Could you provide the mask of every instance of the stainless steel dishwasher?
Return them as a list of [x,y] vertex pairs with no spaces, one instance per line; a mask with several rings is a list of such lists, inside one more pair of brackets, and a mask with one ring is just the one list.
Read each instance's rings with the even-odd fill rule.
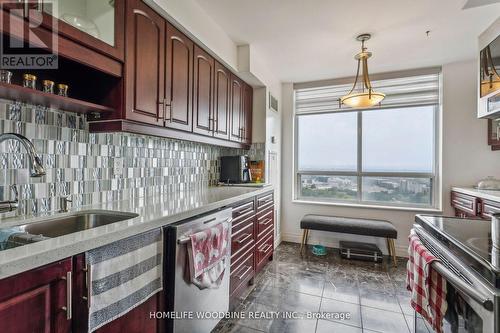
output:
[[[225,221],[231,222],[232,216],[232,208],[227,208],[188,220],[181,221],[165,228],[166,251],[165,270],[165,284],[166,310],[171,318],[167,318],[167,332],[184,333],[209,333],[218,323],[220,314],[226,313],[229,309],[230,247],[226,258],[226,268],[220,286],[216,289],[205,289],[201,290],[195,285],[190,283],[187,245],[189,245],[189,235],[211,227]],[[213,318],[201,318],[208,315]]]

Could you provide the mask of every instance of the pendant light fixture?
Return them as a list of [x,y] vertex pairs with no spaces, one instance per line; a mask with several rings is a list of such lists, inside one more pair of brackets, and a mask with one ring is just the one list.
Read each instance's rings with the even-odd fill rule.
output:
[[[367,51],[364,43],[371,38],[371,34],[362,34],[356,37],[356,40],[361,42],[361,52],[357,54],[353,57],[357,60],[357,69],[355,81],[352,88],[347,95],[340,98],[340,107],[344,104],[353,108],[359,108],[370,107],[380,103],[385,97],[384,93],[373,91],[368,72],[368,65],[367,61],[372,55],[372,53]],[[362,82],[358,82],[360,73],[360,67],[362,74]],[[360,87],[356,86],[360,85]]]

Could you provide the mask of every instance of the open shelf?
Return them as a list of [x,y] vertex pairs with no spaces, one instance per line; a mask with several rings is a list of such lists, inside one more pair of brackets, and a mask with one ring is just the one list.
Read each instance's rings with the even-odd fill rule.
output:
[[96,112],[101,113],[114,111],[114,109],[110,107],[81,100],[68,97],[65,97],[54,94],[47,93],[13,84],[9,84],[0,82],[0,98],[10,99],[25,102],[41,105],[70,112],[83,113]]

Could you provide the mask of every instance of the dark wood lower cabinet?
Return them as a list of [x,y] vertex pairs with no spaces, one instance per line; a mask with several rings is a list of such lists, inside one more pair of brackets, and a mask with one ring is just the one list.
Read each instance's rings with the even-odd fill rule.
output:
[[[151,318],[149,314],[159,311],[163,308],[164,301],[163,292],[159,292],[140,305],[130,311],[124,315],[118,318],[95,331],[97,333],[124,333],[163,332],[162,320]],[[83,253],[74,257],[74,264],[73,268],[74,272],[74,287],[73,296],[74,311],[73,332],[78,333],[88,333],[88,327],[87,323],[88,313],[87,292],[87,276],[85,266],[85,257]]]
[[452,190],[451,195],[451,206],[454,208],[456,217],[474,219],[480,219],[489,220],[492,218],[492,214],[500,213],[500,202],[485,199],[473,196]]
[[272,191],[239,203],[233,206],[232,236],[231,247],[230,298],[231,307],[235,306],[239,298],[253,281],[255,276],[272,258],[274,250],[274,192]]
[[477,217],[478,213],[479,202],[477,198],[469,195],[458,192],[452,191],[451,194],[451,204],[455,211],[455,216],[464,218],[468,217]]
[[[0,333],[64,333],[68,332],[83,333],[88,333],[88,312],[86,276],[85,267],[85,256],[81,254],[4,279],[0,280]],[[99,333],[152,333],[164,331],[162,320],[151,318],[150,314],[164,309],[164,300],[163,293],[159,292],[140,305],[119,318],[95,331]]]
[[64,260],[7,278],[0,281],[0,333],[31,333],[35,332],[52,333],[58,333],[71,332],[72,319],[68,315],[68,311],[72,310],[68,303],[67,291],[71,291],[72,258]]

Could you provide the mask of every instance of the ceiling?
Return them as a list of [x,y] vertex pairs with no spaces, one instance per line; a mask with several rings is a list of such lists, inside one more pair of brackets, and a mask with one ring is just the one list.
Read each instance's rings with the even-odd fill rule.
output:
[[441,65],[451,62],[475,58],[477,54],[477,36],[500,15],[500,3],[464,9],[464,0],[328,0],[196,0],[204,9],[228,34],[238,45],[249,44],[266,60],[269,67],[280,80],[288,82],[299,82],[355,75],[354,53],[359,52],[360,44],[354,40],[357,34],[368,32],[372,34],[372,39],[367,43],[368,49],[374,53],[368,64],[372,73]]

